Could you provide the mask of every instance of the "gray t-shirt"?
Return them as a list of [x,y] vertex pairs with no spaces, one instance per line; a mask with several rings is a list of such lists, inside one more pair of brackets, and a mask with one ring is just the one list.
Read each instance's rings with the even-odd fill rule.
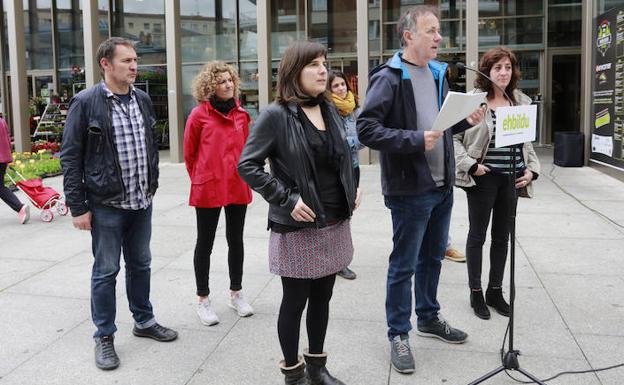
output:
[[[417,113],[417,127],[418,131],[430,130],[439,111],[438,100],[438,90],[432,73],[428,66],[416,66],[409,63],[403,62],[408,71],[411,80],[415,98],[415,105]],[[433,180],[438,187],[445,186],[444,176],[445,167],[444,160],[444,139],[440,138],[433,149],[424,152]]]

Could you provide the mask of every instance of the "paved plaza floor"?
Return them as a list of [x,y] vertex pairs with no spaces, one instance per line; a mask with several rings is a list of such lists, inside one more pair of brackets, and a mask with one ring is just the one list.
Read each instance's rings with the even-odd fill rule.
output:
[[[196,300],[192,258],[196,235],[194,210],[187,205],[189,182],[184,165],[161,162],[160,188],[154,200],[152,252],[152,300],[158,321],[179,331],[180,339],[166,344],[131,336],[132,322],[125,296],[123,272],[119,277],[116,346],[122,365],[113,372],[102,372],[93,365],[93,325],[90,318],[89,282],[92,259],[89,233],[73,230],[70,217],[58,217],[51,223],[42,223],[35,208],[30,224],[19,226],[14,213],[4,205],[0,206],[0,385],[97,384],[195,385],[284,384],[276,366],[281,357],[277,336],[276,323],[281,294],[280,278],[268,273],[266,217],[267,205],[257,194],[248,210],[245,232],[246,248],[244,291],[257,313],[252,317],[241,319],[227,306],[228,278],[223,217],[220,224],[212,258],[211,297],[222,323],[214,327],[202,326],[195,312]],[[582,370],[624,363],[624,183],[591,168],[561,168],[552,165],[552,153],[541,151],[542,173],[535,184],[536,198],[520,200],[517,219],[517,312],[514,342],[523,368],[543,379],[564,370]],[[442,314],[450,323],[470,333],[467,343],[458,346],[410,334],[415,355],[416,370],[413,375],[400,375],[390,368],[384,308],[386,268],[391,245],[391,219],[382,199],[378,166],[362,166],[363,203],[352,219],[355,254],[352,266],[359,276],[355,281],[336,280],[326,344],[331,372],[349,385],[404,385],[466,384],[500,364],[499,354],[507,320],[495,313],[486,321],[476,318],[470,307],[465,264],[444,261],[439,290]],[[624,384],[624,367],[605,372],[559,377],[548,384],[583,385]],[[464,249],[468,225],[465,193],[457,188],[451,226],[453,245]],[[515,384],[504,373],[483,384]],[[62,177],[46,179],[44,183],[61,190]],[[308,346],[303,332],[300,347]]]

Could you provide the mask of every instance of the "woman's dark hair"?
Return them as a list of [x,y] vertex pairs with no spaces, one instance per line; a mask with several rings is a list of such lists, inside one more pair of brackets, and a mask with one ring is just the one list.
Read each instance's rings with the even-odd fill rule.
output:
[[[505,90],[507,94],[515,103],[516,101],[513,92],[516,89],[521,76],[518,63],[516,57],[513,52],[504,47],[500,46],[491,49],[485,52],[479,63],[479,70],[489,76],[491,70],[494,65],[502,59],[507,58],[510,60],[512,67],[512,72],[510,81]],[[490,97],[494,95],[494,86],[490,80],[478,73],[474,83],[475,87],[483,91],[487,91],[487,96]]]
[[[301,104],[305,101],[314,97],[307,94],[303,91],[299,82],[300,74],[304,67],[309,64],[315,59],[322,56],[326,58],[327,52],[325,47],[318,43],[306,41],[296,41],[291,43],[284,53],[280,62],[278,70],[277,97],[277,101],[284,104],[291,102]],[[327,100],[330,101],[329,92],[325,91],[324,95]]]

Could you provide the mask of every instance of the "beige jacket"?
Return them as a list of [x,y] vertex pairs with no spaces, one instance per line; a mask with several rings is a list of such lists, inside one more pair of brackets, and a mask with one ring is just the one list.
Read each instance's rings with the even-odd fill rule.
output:
[[[484,158],[495,128],[489,107],[486,112],[485,117],[478,125],[454,136],[454,149],[456,164],[456,185],[460,187],[470,187],[475,185],[475,182],[469,171],[474,164],[478,162],[481,163]],[[540,164],[537,156],[531,143],[528,142],[523,144],[523,156],[528,169],[533,172],[539,174],[540,172]],[[527,105],[531,103],[531,99],[520,91],[515,89],[514,96],[519,105]],[[526,187],[526,193],[529,197],[533,197],[533,184],[529,183]],[[481,92],[479,89],[475,89],[469,92],[472,93]]]

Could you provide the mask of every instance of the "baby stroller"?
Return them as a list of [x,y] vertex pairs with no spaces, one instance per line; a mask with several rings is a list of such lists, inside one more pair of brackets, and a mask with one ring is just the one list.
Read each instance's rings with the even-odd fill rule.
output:
[[51,222],[54,218],[53,209],[55,209],[58,214],[64,216],[68,214],[68,209],[60,194],[54,189],[50,187],[43,186],[42,182],[40,178],[26,180],[18,171],[13,168],[10,169],[21,179],[17,181],[13,179],[9,173],[6,174],[12,183],[16,185],[17,188],[23,192],[35,207],[41,210],[40,217],[43,222]]

